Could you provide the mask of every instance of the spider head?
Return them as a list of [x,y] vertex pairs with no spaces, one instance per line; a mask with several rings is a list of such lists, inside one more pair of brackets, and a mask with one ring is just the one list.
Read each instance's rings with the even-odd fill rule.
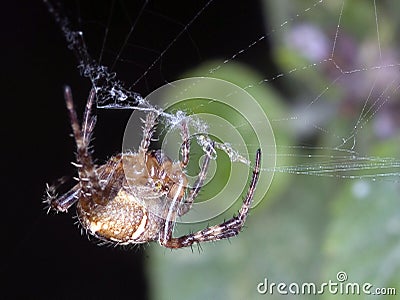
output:
[[146,166],[149,176],[154,182],[155,190],[164,194],[170,199],[177,199],[179,203],[184,197],[188,181],[187,182],[187,178],[182,169],[179,162],[174,163],[162,150],[157,150],[148,152],[146,156]]

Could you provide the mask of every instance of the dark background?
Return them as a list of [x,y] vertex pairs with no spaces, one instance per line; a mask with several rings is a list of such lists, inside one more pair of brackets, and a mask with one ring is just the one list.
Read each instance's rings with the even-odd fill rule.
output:
[[[61,32],[41,1],[8,1],[2,4],[1,28],[2,32],[2,124],[1,128],[2,146],[2,170],[1,174],[3,210],[3,231],[2,242],[5,253],[1,270],[7,279],[2,282],[2,294],[8,298],[24,296],[30,298],[96,298],[117,297],[146,298],[147,292],[145,265],[150,258],[146,254],[144,246],[127,249],[110,247],[99,247],[80,233],[72,218],[74,214],[73,208],[68,214],[46,214],[42,202],[46,182],[51,182],[64,175],[74,176],[74,170],[69,162],[74,160],[74,147],[63,98],[63,85],[70,84],[80,114],[90,88],[90,80],[79,76],[74,56],[67,48]],[[153,69],[135,88],[144,95],[167,81],[175,79],[181,72],[209,58],[227,58],[262,34],[263,23],[259,1],[235,2],[215,0],[205,11],[182,38]],[[165,47],[169,42],[204,4],[189,4],[198,6],[186,7],[176,1],[150,2],[146,15],[130,42],[124,55],[125,62],[117,64],[116,69],[124,81],[132,83]],[[125,123],[131,113],[124,111],[99,111],[98,124],[95,131],[95,155],[100,163],[120,150]],[[88,26],[87,43],[94,58],[98,55],[104,32],[95,30],[106,24],[110,3],[95,1],[86,9],[82,3],[82,20],[95,22],[80,23],[75,17],[76,25]],[[110,35],[118,40],[108,45],[104,63],[112,62],[129,27],[125,21],[117,22],[110,25],[114,32]],[[250,57],[243,56],[243,60],[262,69],[258,58],[259,53],[256,48]],[[67,12],[73,17],[77,16],[75,1],[66,4]],[[129,7],[126,11],[137,11],[141,5]],[[268,53],[262,53],[263,57],[268,58]],[[135,20],[133,12],[130,17]]]

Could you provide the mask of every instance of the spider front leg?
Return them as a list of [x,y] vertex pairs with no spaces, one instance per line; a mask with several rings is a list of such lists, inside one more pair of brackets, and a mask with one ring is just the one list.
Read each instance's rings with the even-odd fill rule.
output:
[[147,113],[146,118],[145,120],[141,119],[144,125],[143,126],[143,133],[141,142],[139,147],[139,151],[138,152],[144,157],[145,155],[148,151],[149,146],[150,146],[153,135],[155,129],[154,129],[157,124],[157,119],[158,115],[156,112],[150,111],[152,112]]
[[66,86],[65,88],[64,95],[69,115],[74,138],[76,143],[77,150],[76,157],[77,162],[72,164],[78,168],[79,180],[79,184],[74,187],[67,193],[59,197],[55,196],[54,187],[48,187],[47,192],[48,196],[45,202],[55,210],[64,212],[76,202],[80,198],[87,199],[87,201],[92,201],[97,204],[104,204],[104,199],[101,195],[102,191],[96,169],[89,151],[89,145],[91,137],[96,121],[96,117],[91,115],[91,111],[95,98],[95,91],[91,90],[89,97],[87,101],[84,115],[84,119],[82,123],[82,130],[79,123],[73,102],[72,93],[70,87]]
[[188,124],[184,119],[181,124],[181,135],[182,139],[181,154],[182,158],[181,159],[181,166],[184,170],[186,168],[189,162],[190,148],[190,134]]
[[207,172],[210,160],[210,156],[206,153],[201,169],[193,186],[190,190],[187,197],[184,202],[181,205],[178,212],[178,216],[181,216],[187,213],[191,208],[195,199],[200,191],[203,185],[207,175]]
[[163,234],[160,237],[160,244],[168,248],[179,248],[191,246],[195,243],[220,240],[236,236],[241,230],[244,224],[248,214],[253,198],[260,171],[261,151],[259,148],[256,153],[255,166],[253,170],[253,174],[248,191],[244,200],[241,208],[239,211],[238,215],[218,225],[212,226],[200,231],[177,238],[172,237],[173,221],[167,221],[165,225]]
[[94,90],[91,90],[86,106],[83,123],[83,129],[81,131],[73,101],[71,89],[67,86],[65,89],[65,99],[71,123],[73,134],[76,144],[77,150],[76,157],[77,161],[76,165],[78,169],[79,178],[82,192],[84,196],[93,197],[95,202],[100,201],[101,189],[97,172],[88,148],[92,131],[94,127],[95,117],[91,117],[91,110],[95,96]]

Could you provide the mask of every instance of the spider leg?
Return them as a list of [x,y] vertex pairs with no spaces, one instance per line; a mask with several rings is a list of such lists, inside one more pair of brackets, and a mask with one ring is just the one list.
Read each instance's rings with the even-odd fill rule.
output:
[[205,155],[205,156],[201,169],[193,186],[190,190],[187,197],[180,207],[178,212],[178,216],[181,216],[185,214],[190,210],[192,206],[194,201],[202,187],[207,174],[208,167],[209,165],[210,157],[209,155]]
[[72,205],[76,203],[79,197],[79,185],[77,185],[64,194],[59,197],[58,197],[55,192],[55,188],[56,187],[47,185],[46,190],[46,199],[42,202],[46,204],[46,208],[48,212],[52,209],[56,210],[58,212],[67,212],[67,211]]
[[93,202],[97,204],[105,204],[101,196],[102,189],[99,182],[99,178],[94,164],[88,148],[89,146],[90,136],[95,124],[95,117],[91,117],[91,110],[94,100],[95,94],[94,90],[91,91],[86,105],[83,124],[83,132],[81,131],[73,101],[71,89],[66,85],[64,95],[71,123],[74,138],[76,143],[77,149],[76,157],[77,161],[76,165],[78,169],[81,194],[85,200],[85,197],[89,202]]
[[152,111],[146,115],[146,119],[141,121],[144,123],[143,130],[143,135],[141,143],[139,147],[139,153],[143,156],[146,154],[150,145],[154,130],[155,125],[156,127],[158,114]]
[[183,120],[181,126],[181,134],[182,140],[181,153],[182,157],[181,164],[181,168],[184,169],[187,167],[189,161],[190,151],[190,142],[189,137],[190,139],[190,134],[187,122],[185,121],[187,120]]
[[52,208],[58,212],[65,212],[78,200],[79,190],[79,185],[76,185],[66,193],[60,196],[58,196],[56,192],[58,188],[66,182],[68,178],[64,176],[64,177],[60,178],[54,183],[52,185],[46,184],[45,196],[43,202],[45,205],[45,209],[49,212]]
[[248,214],[253,198],[260,171],[261,150],[257,149],[256,155],[255,166],[253,170],[253,174],[248,191],[238,215],[218,225],[212,226],[197,232],[176,238],[172,238],[172,232],[173,226],[172,221],[166,222],[163,234],[160,237],[159,244],[168,248],[179,248],[191,246],[195,243],[210,241],[214,241],[229,238],[237,235],[241,230],[244,224]]
[[85,108],[84,117],[82,125],[83,139],[86,145],[89,146],[90,141],[93,130],[96,123],[96,119],[97,119],[95,115],[93,117],[91,114],[91,109],[93,105],[96,95],[95,96],[95,91],[93,88],[90,92],[87,103]]

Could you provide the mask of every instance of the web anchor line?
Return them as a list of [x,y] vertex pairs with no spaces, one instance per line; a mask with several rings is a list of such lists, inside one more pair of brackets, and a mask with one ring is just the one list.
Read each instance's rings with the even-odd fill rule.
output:
[[124,83],[118,79],[115,72],[110,72],[108,67],[99,64],[90,56],[86,46],[82,31],[71,29],[71,24],[67,16],[63,13],[60,2],[54,5],[47,0],[42,0],[60,28],[68,44],[68,48],[72,50],[78,61],[78,66],[81,76],[89,78],[96,93],[96,104],[98,108],[115,109],[135,109],[140,107],[145,108],[151,108],[148,102],[138,93],[126,87]]
[[[96,97],[96,105],[98,108],[113,109],[128,109],[144,111],[153,111],[166,120],[169,128],[176,128],[184,121],[195,129],[195,133],[198,134],[196,141],[212,159],[216,159],[216,154],[215,149],[219,149],[225,152],[231,160],[250,165],[250,161],[241,155],[227,143],[219,143],[214,141],[209,137],[207,132],[208,126],[205,122],[192,117],[181,111],[173,114],[163,111],[162,109],[152,105],[138,93],[126,87],[124,83],[117,78],[117,73],[109,71],[108,67],[101,65],[90,56],[81,31],[77,30],[73,30],[68,17],[64,14],[60,3],[57,1],[55,6],[48,0],[43,0],[49,12],[53,17],[60,28],[67,42],[67,47],[73,51],[78,61],[78,66],[81,76],[89,78],[95,91]],[[212,1],[210,0],[185,28],[186,30],[189,26]],[[183,32],[183,30],[171,43],[169,47],[174,43]]]

